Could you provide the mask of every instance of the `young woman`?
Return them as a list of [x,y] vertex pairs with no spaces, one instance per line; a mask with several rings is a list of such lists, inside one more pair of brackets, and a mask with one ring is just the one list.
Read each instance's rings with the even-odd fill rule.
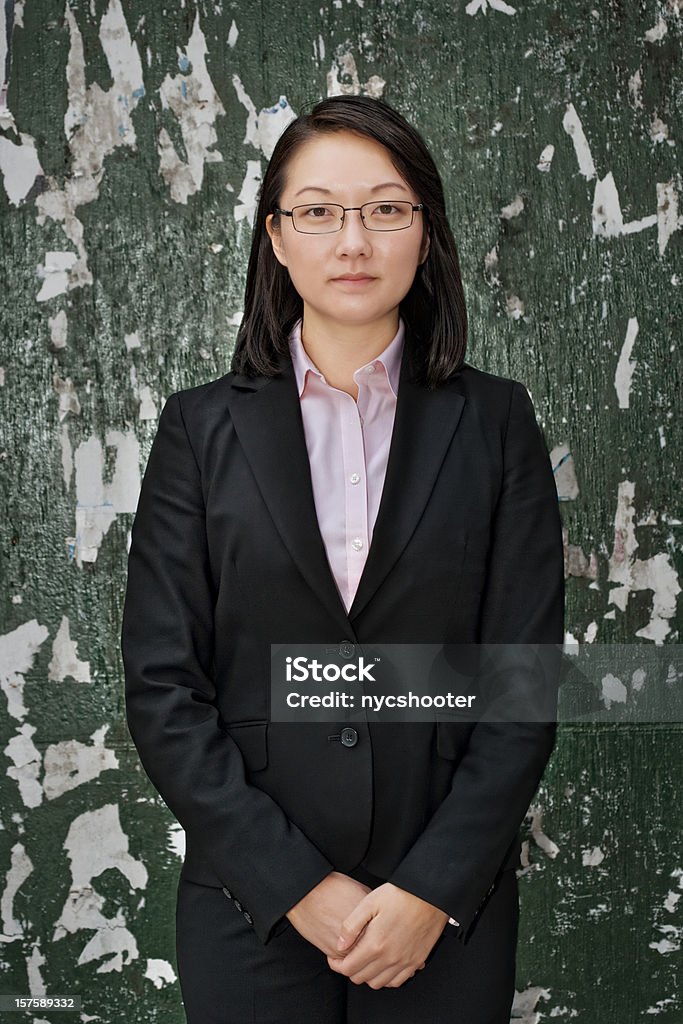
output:
[[122,633],[128,724],[146,772],[186,832],[176,912],[177,966],[189,1024],[396,1024],[508,1024],[513,996],[518,915],[519,828],[554,745],[555,722],[446,721],[428,722],[277,722],[270,717],[270,644],[324,644],[349,659],[366,644],[561,644],[563,639],[563,557],[560,518],[548,454],[524,385],[466,364],[466,314],[457,254],[438,172],[421,136],[389,104],[366,97],[342,96],[324,100],[288,125],[276,145],[262,184],[248,269],[244,314],[230,374],[171,395],[164,406],[145,474],[132,534]]

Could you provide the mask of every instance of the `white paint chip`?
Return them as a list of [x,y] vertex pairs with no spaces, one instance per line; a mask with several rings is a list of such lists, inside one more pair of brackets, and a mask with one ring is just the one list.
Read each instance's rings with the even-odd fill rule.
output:
[[239,101],[247,112],[247,121],[245,133],[244,144],[249,144],[262,152],[265,157],[269,160],[280,136],[289,123],[297,117],[287,100],[285,95],[280,95],[278,102],[270,107],[263,108],[257,113],[255,105],[247,93],[239,76],[236,72],[232,77],[232,82]]
[[646,216],[637,220],[625,223],[623,219],[618,192],[611,171],[602,179],[597,182],[594,196],[592,216],[594,235],[608,237],[639,232],[657,224],[657,214]]
[[69,271],[76,263],[78,257],[75,253],[67,251],[52,251],[46,253],[44,265],[39,265],[37,269],[37,276],[44,282],[37,296],[37,302],[46,301],[66,292],[69,286]]
[[554,146],[551,144],[547,144],[541,152],[537,165],[537,169],[542,172],[546,173],[550,171],[554,154]]
[[225,116],[225,110],[211,80],[206,64],[207,47],[197,10],[191,35],[184,52],[178,50],[180,67],[187,70],[191,64],[192,72],[175,75],[166,74],[159,91],[163,108],[172,110],[178,120],[187,157],[186,162],[177,154],[167,130],[162,127],[158,137],[159,171],[170,190],[171,198],[178,203],[187,204],[188,197],[201,190],[205,164],[209,162],[222,162],[222,154],[213,148],[218,139],[214,126],[217,116]]
[[29,192],[36,178],[43,175],[43,170],[41,166],[35,146],[35,140],[29,135],[20,132],[20,143],[15,143],[7,137],[0,136],[0,170],[2,174],[6,193],[11,204],[18,207]]
[[559,500],[575,500],[579,495],[579,489],[573,457],[567,444],[562,443],[553,447],[550,453],[550,459]]
[[48,680],[62,682],[68,677],[78,682],[89,683],[91,679],[89,662],[80,660],[77,655],[77,650],[75,642],[71,640],[69,618],[63,614],[59,628],[52,645],[52,658],[48,667]]
[[33,871],[33,864],[21,843],[15,843],[11,850],[10,859],[10,866],[5,875],[5,885],[0,898],[0,915],[2,922],[2,930],[0,934],[0,944],[23,939],[24,935],[21,925],[14,915],[14,899],[17,892]]
[[563,118],[562,124],[565,131],[571,138],[579,167],[579,172],[588,180],[595,177],[596,172],[589,144],[585,134],[581,120],[573,104],[569,103]]
[[238,198],[239,204],[234,207],[234,215],[235,221],[247,220],[248,224],[252,227],[255,214],[262,177],[261,165],[260,161],[248,160],[246,172]]
[[617,393],[619,408],[629,408],[630,392],[633,376],[637,363],[630,358],[639,328],[637,317],[630,317],[627,326],[626,335],[620,353],[615,372],[614,386]]
[[470,0],[465,9],[466,13],[471,16],[475,15],[480,11],[485,15],[488,9],[510,15],[514,15],[517,13],[515,8],[510,5],[503,0]]
[[530,829],[530,833],[537,847],[547,854],[550,858],[554,858],[559,854],[560,850],[556,843],[547,836],[542,828],[542,821],[543,811],[541,807],[537,805],[531,805],[528,812],[531,818]]
[[683,217],[678,216],[678,195],[674,186],[673,178],[666,182],[656,182],[657,206],[658,249],[661,256],[664,252],[670,238],[675,231],[683,226]]
[[95,973],[119,972],[140,955],[135,938],[127,927],[122,908],[118,908],[114,918],[108,918],[101,912],[106,900],[96,890],[94,882],[101,873],[109,869],[119,870],[134,890],[147,886],[148,873],[143,863],[129,855],[128,838],[122,830],[118,805],[108,804],[96,810],[84,812],[71,822],[64,846],[71,863],[71,881],[66,901],[56,922],[52,940],[57,941],[69,934],[75,934],[82,930],[91,932],[76,962],[79,966],[99,960],[103,961]]
[[[331,68],[328,72],[326,78],[328,97],[346,94],[358,95],[365,94],[375,98],[381,98],[383,94],[386,83],[379,75],[371,75],[366,82],[361,85],[355,59],[350,51],[339,50]],[[352,81],[341,81],[341,77]]]
[[68,324],[66,311],[62,309],[53,317],[48,318],[48,325],[50,329],[51,339],[52,346],[56,349],[62,349],[66,347],[67,343],[67,336]]
[[32,737],[37,728],[25,722],[10,739],[3,752],[14,764],[7,769],[6,775],[17,783],[21,798],[25,806],[31,808],[37,807],[42,803],[43,793],[40,778],[42,765],[40,752],[33,742]]
[[644,38],[649,42],[660,42],[668,31],[666,21],[660,16],[656,24],[653,28],[646,31]]
[[617,677],[610,673],[601,678],[601,697],[608,711],[613,703],[626,703],[628,692],[624,683]]
[[144,92],[141,62],[136,44],[132,42],[120,0],[109,0],[107,10],[100,20],[99,37],[112,80],[112,86],[105,91],[96,81],[87,87],[83,39],[74,12],[68,3],[64,9],[70,40],[66,69],[68,106],[64,118],[64,131],[72,159],[70,172],[62,188],[54,177],[48,177],[49,189],[36,197],[37,222],[42,225],[48,218],[61,224],[66,236],[76,249],[77,257],[70,269],[65,287],[59,292],[92,284],[83,235],[83,226],[76,214],[78,207],[92,202],[98,197],[106,156],[121,146],[135,147],[136,137],[131,116]]
[[61,423],[70,412],[76,415],[80,415],[81,409],[80,402],[72,380],[70,377],[63,379],[56,373],[53,378],[53,387],[59,397],[59,405],[58,416]]
[[69,740],[47,746],[44,756],[44,770],[43,789],[47,799],[52,800],[100,776],[103,771],[119,768],[119,763],[114,751],[104,747],[104,738],[110,726],[104,725],[92,734],[92,746],[75,740]]
[[132,332],[124,336],[124,341],[128,352],[141,347],[141,344],[138,332]]
[[106,445],[116,449],[115,471],[110,483],[103,482],[104,453],[101,441],[95,436],[79,445],[74,458],[76,473],[76,536],[67,540],[67,544],[80,568],[84,562],[95,562],[101,542],[118,513],[135,512],[140,488],[139,443],[133,431],[124,432],[110,429],[106,436]]
[[165,985],[174,983],[177,979],[174,971],[171,965],[167,960],[148,958],[144,977],[152,981],[152,982],[157,989],[162,989]]
[[506,219],[512,219],[520,215],[524,209],[524,202],[522,197],[518,194],[517,194],[512,201],[501,209],[500,214],[501,218]]
[[634,634],[661,644],[671,630],[670,620],[674,617],[676,610],[676,599],[681,590],[677,574],[669,552],[659,552],[645,560],[636,559],[635,553],[639,545],[635,536],[634,507],[635,483],[626,480],[619,483],[614,525],[614,545],[609,561],[608,581],[617,585],[611,589],[608,602],[624,612],[631,592],[643,590],[652,591],[652,608],[650,622]]
[[34,659],[42,644],[49,634],[47,627],[40,625],[35,618],[0,637],[0,686],[7,699],[7,712],[11,717],[20,720],[28,714],[23,701],[23,690],[25,683],[24,675],[32,669]]
[[138,417],[141,421],[148,420],[157,420],[158,416],[157,408],[150,387],[146,385],[139,389],[139,397],[140,403]]

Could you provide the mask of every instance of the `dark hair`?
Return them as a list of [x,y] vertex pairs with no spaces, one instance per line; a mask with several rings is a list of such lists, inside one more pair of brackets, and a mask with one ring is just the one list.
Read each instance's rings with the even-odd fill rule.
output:
[[314,106],[310,114],[302,114],[288,124],[275,145],[260,190],[247,273],[243,319],[238,332],[231,368],[236,374],[276,376],[279,372],[277,353],[287,352],[289,331],[303,313],[303,302],[291,281],[288,270],[277,260],[264,222],[278,204],[285,186],[288,160],[302,143],[328,133],[350,131],[377,141],[390,152],[392,163],[426,206],[426,221],[431,237],[427,259],[418,266],[412,286],[400,304],[399,312],[409,327],[413,346],[411,354],[415,376],[432,389],[459,370],[463,363],[467,341],[467,316],[456,245],[446,214],[443,188],[438,170],[421,135],[398,112],[381,99],[345,94],[323,99]]

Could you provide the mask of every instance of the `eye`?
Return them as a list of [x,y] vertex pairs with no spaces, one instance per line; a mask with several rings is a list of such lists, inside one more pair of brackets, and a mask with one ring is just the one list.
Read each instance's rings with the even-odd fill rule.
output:
[[390,215],[393,213],[397,212],[397,207],[392,204],[388,203],[380,204],[374,208],[373,213],[377,213],[381,215]]
[[314,215],[312,219],[318,219],[327,215],[331,215],[333,213],[328,208],[321,206],[313,206],[306,208],[302,211],[305,217],[310,214]]

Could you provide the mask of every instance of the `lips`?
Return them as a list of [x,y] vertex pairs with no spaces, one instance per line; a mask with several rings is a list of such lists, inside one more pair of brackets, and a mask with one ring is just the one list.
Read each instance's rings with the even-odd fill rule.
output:
[[357,275],[345,275],[332,279],[339,281],[357,281],[372,280],[375,278],[370,275],[361,274]]

